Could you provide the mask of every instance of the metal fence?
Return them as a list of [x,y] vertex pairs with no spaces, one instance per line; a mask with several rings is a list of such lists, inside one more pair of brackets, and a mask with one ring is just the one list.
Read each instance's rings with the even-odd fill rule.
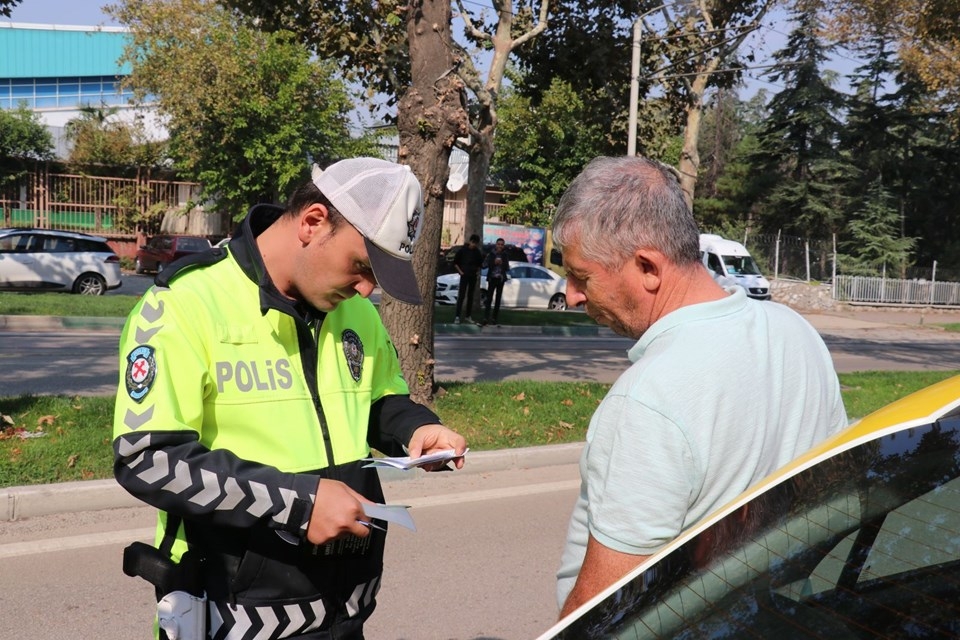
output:
[[[162,228],[171,213],[183,213],[197,205],[201,197],[201,185],[191,182],[156,179],[145,173],[135,178],[104,177],[51,172],[46,165],[40,164],[16,184],[0,183],[0,227],[32,227],[84,232],[112,238],[152,235],[169,229]],[[448,193],[445,203],[443,226],[444,244],[462,244],[465,240],[463,236],[466,202]],[[486,202],[485,218],[498,219],[505,205],[498,202]],[[488,190],[488,195],[498,199],[506,194]],[[221,224],[225,233],[229,231],[231,224]]]
[[829,282],[833,277],[833,265],[835,259],[832,240],[805,238],[775,234],[745,234],[742,241],[751,253],[763,272],[770,275],[775,279],[795,279],[809,282],[814,281]]
[[0,226],[47,228],[91,233],[107,237],[133,236],[139,232],[149,234],[158,233],[165,214],[171,211],[185,211],[197,203],[200,197],[200,184],[180,181],[151,179],[147,174],[136,178],[122,178],[53,173],[45,168],[39,168],[15,185],[7,187],[0,196]]
[[881,277],[853,276],[838,275],[833,284],[833,298],[838,301],[879,304],[950,306],[960,305],[960,282],[941,282],[913,279],[897,279]]
[[746,246],[764,273],[776,280],[790,280],[827,282],[832,284],[833,298],[838,301],[856,303],[886,305],[913,305],[960,306],[960,269],[939,269],[936,261],[929,267],[916,266],[899,269],[895,272],[884,270],[877,276],[847,275],[835,270],[836,256],[833,239],[795,237],[778,234],[748,234],[736,239]]

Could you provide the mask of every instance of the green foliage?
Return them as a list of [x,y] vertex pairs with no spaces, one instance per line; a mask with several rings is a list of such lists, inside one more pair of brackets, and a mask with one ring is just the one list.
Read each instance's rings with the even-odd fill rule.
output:
[[221,5],[238,10],[259,29],[292,32],[320,58],[342,62],[341,68],[350,80],[354,80],[366,88],[369,95],[385,94],[391,104],[409,85],[411,80],[409,46],[407,41],[406,22],[408,3],[400,0],[383,0],[373,3],[362,0],[224,0],[218,0]]
[[759,148],[753,159],[755,174],[769,185],[762,207],[763,213],[760,222],[764,230],[775,233],[779,228],[796,235],[820,235],[840,229],[845,204],[842,187],[856,170],[836,149],[840,127],[839,116],[844,105],[843,95],[832,88],[822,68],[830,49],[820,38],[819,17],[812,11],[801,12],[785,47],[774,55],[779,64],[769,75],[771,81],[784,84],[784,89],[773,97],[769,106],[769,116],[759,132]]
[[[21,396],[0,398],[0,415],[9,417],[0,426],[0,486],[18,486],[69,481],[111,478],[113,473],[112,430],[114,397]],[[610,386],[602,383],[517,381],[470,383],[442,383],[434,408],[445,423],[464,435],[472,450],[479,451],[583,441],[590,417]],[[895,400],[960,372],[899,372],[863,372],[839,375],[845,405],[850,419],[861,418]]]
[[0,398],[0,486],[6,487],[83,480],[112,478],[112,423],[114,399],[109,397],[21,396],[13,398]]
[[894,273],[900,273],[902,269],[908,265],[909,255],[916,242],[914,238],[900,237],[900,215],[897,209],[892,205],[890,196],[878,178],[869,188],[868,196],[862,208],[854,213],[853,219],[848,222],[848,240],[842,245],[849,260],[844,265],[844,273],[864,273],[872,275],[880,272],[887,268],[893,268]]
[[444,394],[438,394],[435,407],[444,423],[464,436],[472,450],[504,449],[583,441],[592,413],[610,386],[599,383],[555,383],[524,381],[443,384]]
[[138,301],[138,296],[128,295],[87,296],[64,293],[22,293],[0,292],[0,315],[22,315],[103,318],[103,317],[120,318],[126,317]]
[[586,123],[586,105],[567,82],[555,79],[538,104],[510,89],[506,89],[500,100],[496,151],[491,169],[494,179],[508,190],[520,194],[509,202],[502,215],[505,219],[535,225],[549,224],[558,200],[569,184],[588,161],[603,152],[603,131]]
[[[638,12],[638,3],[607,0],[586,3],[575,0],[561,0],[551,5],[550,27],[535,40],[517,50],[518,63],[523,75],[523,82],[517,85],[517,91],[537,105],[554,90],[554,80],[562,80],[582,102],[581,125],[598,138],[592,143],[599,150],[595,155],[622,155],[626,152],[628,137],[628,115],[630,103],[630,58],[632,31],[631,26]],[[637,140],[638,153],[663,158],[663,141],[679,133],[684,114],[683,101],[673,92],[662,98],[652,99],[646,98],[654,84],[650,79],[654,70],[662,64],[659,38],[649,37],[643,47]],[[661,3],[639,4],[643,11]],[[690,47],[688,42],[680,45]]]
[[[904,69],[885,36],[877,34],[857,47],[866,58],[852,78],[857,93],[851,97],[849,113],[841,141],[842,149],[857,161],[859,172],[847,187],[852,202],[847,230],[842,245],[847,255],[847,262],[841,262],[845,273],[879,273],[884,267],[895,272],[912,261],[914,251],[929,252],[926,263],[954,252],[942,244],[957,237],[960,232],[952,204],[958,194],[955,180],[945,179],[944,173],[956,166],[958,156],[946,116],[933,110],[935,99],[927,88]],[[919,244],[915,239],[925,235],[930,241]]]
[[[121,319],[126,317],[137,303],[139,296],[119,294],[103,296],[80,296],[63,293],[43,293],[33,294],[0,292],[0,315],[21,315],[79,317],[90,319]],[[558,311],[502,308],[498,317],[502,325],[555,327],[562,333],[564,327],[597,327],[596,323],[582,311]],[[437,305],[435,309],[434,320],[440,324],[452,324],[456,307]],[[121,258],[121,263],[131,267],[133,262],[127,258]]]
[[280,200],[309,174],[309,159],[322,165],[345,156],[376,153],[370,140],[350,137],[347,117],[353,105],[343,81],[336,78],[335,65],[315,59],[289,32],[264,33],[244,24],[236,13],[218,7],[212,0],[127,0],[109,10],[121,23],[131,28],[132,42],[124,57],[134,66],[129,81],[139,99],[153,95],[161,112],[169,117],[170,151],[179,171],[204,185],[205,195],[239,219],[253,202]]
[[[39,116],[22,104],[13,110],[0,109],[0,200],[8,198],[14,193],[35,162],[54,158],[52,136],[40,120]],[[4,216],[0,215],[0,226]],[[0,214],[4,205],[0,204]]]
[[958,374],[958,371],[890,372],[873,371],[842,374],[838,375],[840,381],[843,398],[848,417],[852,420],[864,417],[890,403],[914,392]]
[[149,140],[141,121],[126,122],[116,117],[119,110],[117,107],[97,107],[87,106],[80,108],[80,115],[66,123],[66,135],[73,145],[67,162],[77,171],[82,167],[89,171],[91,165],[104,165],[112,168],[126,166],[155,166],[162,163],[165,144]]
[[6,166],[19,166],[23,160],[48,160],[53,158],[53,141],[50,133],[42,123],[38,114],[34,113],[23,104],[11,110],[0,109],[0,161]]
[[11,17],[11,13],[13,8],[23,0],[0,0],[0,16]]

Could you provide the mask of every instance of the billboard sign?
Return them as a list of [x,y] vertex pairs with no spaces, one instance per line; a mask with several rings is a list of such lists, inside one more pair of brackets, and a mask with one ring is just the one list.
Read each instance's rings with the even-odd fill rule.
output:
[[546,235],[546,230],[542,227],[532,227],[500,223],[485,223],[483,229],[483,245],[495,243],[497,239],[502,238],[507,244],[511,244],[521,248],[527,256],[527,262],[543,265],[544,250]]

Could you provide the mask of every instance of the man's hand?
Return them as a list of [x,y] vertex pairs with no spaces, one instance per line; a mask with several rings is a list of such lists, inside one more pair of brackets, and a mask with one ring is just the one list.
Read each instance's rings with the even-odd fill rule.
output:
[[362,538],[368,536],[371,531],[359,521],[366,520],[361,503],[371,502],[341,482],[328,479],[321,479],[318,484],[316,498],[307,530],[307,538],[311,543],[319,545],[347,535],[354,535]]
[[[466,448],[466,441],[462,436],[441,424],[430,424],[421,426],[414,432],[408,445],[408,455],[413,459],[437,451],[452,449],[459,456],[452,461],[457,469],[462,469],[464,462],[463,454]],[[436,471],[448,467],[445,461],[432,464],[421,467],[428,471]]]

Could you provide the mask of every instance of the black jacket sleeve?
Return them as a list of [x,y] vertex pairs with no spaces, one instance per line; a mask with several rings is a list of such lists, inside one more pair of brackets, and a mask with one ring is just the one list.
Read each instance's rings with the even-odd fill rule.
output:
[[413,401],[408,395],[388,395],[375,402],[371,408],[367,442],[371,447],[389,456],[401,456],[406,454],[401,447],[407,445],[416,429],[424,425],[441,423],[440,418],[432,411],[426,407]]
[[212,451],[199,443],[195,431],[140,431],[117,437],[114,441],[114,472],[118,483],[133,495],[156,508],[187,518],[212,524],[237,527],[265,526],[300,534],[305,528],[311,514],[319,477],[311,474],[285,473],[274,467],[242,459],[230,451],[221,449]]

